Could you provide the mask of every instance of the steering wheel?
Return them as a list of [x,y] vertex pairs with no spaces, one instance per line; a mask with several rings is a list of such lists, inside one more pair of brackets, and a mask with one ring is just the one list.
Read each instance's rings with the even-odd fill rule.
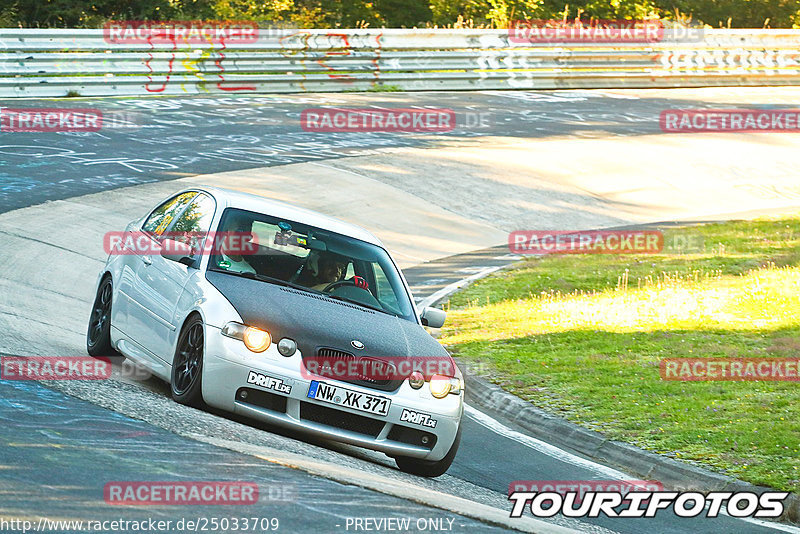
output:
[[328,292],[339,287],[346,285],[351,285],[356,286],[355,282],[351,279],[347,280],[342,280],[331,283],[325,287],[322,291],[324,292]]
[[363,277],[355,276],[350,279],[336,281],[327,285],[322,291],[324,292],[328,292],[339,287],[346,285],[352,285],[361,289],[368,290],[368,285],[366,281]]

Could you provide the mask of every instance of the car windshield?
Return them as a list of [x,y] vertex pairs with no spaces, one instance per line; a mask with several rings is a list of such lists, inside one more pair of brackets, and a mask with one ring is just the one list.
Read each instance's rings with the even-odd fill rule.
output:
[[209,269],[231,273],[299,288],[407,319],[416,322],[412,303],[394,264],[385,250],[378,246],[326,230],[245,210],[227,208],[223,214],[215,240]]

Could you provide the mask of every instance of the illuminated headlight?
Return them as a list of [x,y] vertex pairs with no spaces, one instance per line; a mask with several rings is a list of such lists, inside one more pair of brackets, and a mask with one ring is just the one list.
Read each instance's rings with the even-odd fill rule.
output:
[[462,388],[460,379],[441,375],[432,375],[429,385],[431,393],[435,398],[443,398],[450,394],[459,394]]
[[413,371],[409,377],[409,385],[414,389],[419,389],[423,386],[425,381],[423,375],[418,371]]
[[263,352],[271,345],[271,338],[268,332],[252,327],[248,327],[244,333],[244,339],[243,339],[245,346],[252,351],[258,353]]
[[251,327],[235,322],[228,322],[223,328],[221,333],[226,336],[243,341],[246,347],[250,350],[257,353],[264,352],[271,345],[271,338],[268,332],[257,328]]
[[288,338],[282,338],[278,343],[277,347],[280,354],[286,357],[292,356],[297,350],[297,346],[296,342]]

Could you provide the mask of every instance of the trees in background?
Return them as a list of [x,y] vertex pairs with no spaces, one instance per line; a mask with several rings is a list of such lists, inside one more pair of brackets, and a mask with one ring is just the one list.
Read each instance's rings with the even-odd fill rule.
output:
[[3,0],[0,12],[0,27],[98,27],[108,20],[173,20],[177,19],[232,20],[258,20],[267,25],[281,25],[289,27],[450,27],[455,26],[505,28],[514,19],[592,18],[603,19],[679,18],[707,24],[712,27],[761,27],[784,28],[800,27],[800,0],[569,0],[421,0]]
[[677,10],[682,13],[692,15],[695,20],[699,20],[713,27],[742,27],[759,28],[763,27],[782,28],[800,27],[800,1],[795,0],[655,0],[656,5],[663,11],[673,13]]

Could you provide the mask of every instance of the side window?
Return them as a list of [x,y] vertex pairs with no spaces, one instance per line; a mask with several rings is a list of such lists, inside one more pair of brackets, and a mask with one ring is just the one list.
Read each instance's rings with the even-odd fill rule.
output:
[[198,248],[208,232],[212,221],[215,209],[215,201],[209,196],[200,192],[192,201],[175,222],[169,231],[170,238],[190,245],[194,248]]
[[160,236],[166,229],[173,220],[197,193],[195,192],[186,192],[169,199],[153,211],[143,225],[143,230],[155,237]]
[[383,304],[395,310],[400,309],[395,292],[380,265],[377,262],[372,264],[374,273],[378,300]]

